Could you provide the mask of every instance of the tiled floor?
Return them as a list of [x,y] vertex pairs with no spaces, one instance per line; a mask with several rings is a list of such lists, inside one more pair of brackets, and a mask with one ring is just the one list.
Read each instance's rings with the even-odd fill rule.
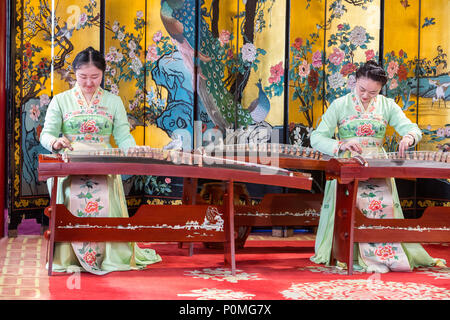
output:
[[43,265],[45,265],[46,255],[46,240],[41,236],[31,236],[20,236],[16,238],[4,238],[0,239],[0,299],[12,300],[17,299],[23,300],[28,299],[44,299],[48,294],[45,289],[47,285],[48,281],[47,273]]

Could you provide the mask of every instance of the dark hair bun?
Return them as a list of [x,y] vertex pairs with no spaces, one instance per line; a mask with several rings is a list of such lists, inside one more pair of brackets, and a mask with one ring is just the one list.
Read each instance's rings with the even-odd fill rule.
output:
[[104,57],[101,53],[90,46],[82,51],[78,53],[73,61],[72,66],[74,71],[78,70],[78,69],[84,65],[91,64],[95,66],[103,72],[106,70],[106,62]]
[[362,78],[363,77],[368,78],[374,81],[380,82],[383,86],[387,83],[388,77],[386,72],[379,64],[372,60],[370,60],[363,65],[357,70],[356,75],[356,79]]

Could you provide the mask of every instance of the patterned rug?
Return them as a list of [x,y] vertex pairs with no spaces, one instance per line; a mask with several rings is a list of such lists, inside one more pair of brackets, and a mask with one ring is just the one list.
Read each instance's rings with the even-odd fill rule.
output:
[[[150,266],[144,271],[117,272],[98,277],[89,273],[59,274],[49,278],[45,269],[46,251],[46,242],[41,236],[26,235],[15,238],[0,238],[0,300],[85,300],[89,299],[102,300],[243,300],[247,301],[254,300],[450,300],[450,268],[420,268],[410,272],[393,272],[385,274],[371,274],[356,272],[351,276],[347,276],[345,270],[313,264],[309,259],[313,254],[314,246],[313,237],[306,235],[290,238],[273,238],[269,236],[251,236],[245,247],[237,252],[237,274],[233,277],[229,269],[223,267],[223,254],[221,250],[203,248],[203,244],[195,243],[193,256],[189,256],[187,247],[179,248],[177,243],[145,243],[140,246],[154,248],[161,256],[164,261]],[[432,256],[450,260],[449,244],[429,244],[423,246]]]

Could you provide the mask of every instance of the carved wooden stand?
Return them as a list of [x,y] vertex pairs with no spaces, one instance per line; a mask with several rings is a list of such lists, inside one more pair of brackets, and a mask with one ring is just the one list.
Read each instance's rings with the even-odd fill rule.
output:
[[371,219],[364,216],[356,206],[356,199],[358,187],[358,181],[373,178],[384,178],[388,177],[407,178],[450,178],[450,167],[440,166],[421,169],[406,166],[400,167],[391,164],[387,161],[385,166],[369,167],[365,166],[356,159],[333,159],[328,162],[326,172],[328,180],[337,179],[336,205],[331,263],[337,260],[346,263],[349,276],[353,273],[353,251],[355,242],[410,242],[415,243],[450,242],[450,207],[427,207],[420,219]]
[[[230,266],[233,276],[236,270],[235,255],[234,230],[234,217],[235,209],[234,204],[233,185],[234,181],[264,184],[310,190],[312,183],[312,179],[302,174],[288,175],[263,175],[258,172],[234,169],[191,166],[155,163],[69,162],[64,162],[60,157],[39,155],[39,180],[44,181],[50,178],[54,178],[50,208],[46,213],[50,216],[48,256],[48,274],[52,276],[53,251],[55,242],[74,241],[92,241],[103,242],[107,241],[136,242],[224,242],[224,257],[225,265]],[[186,179],[184,184],[186,188],[183,198],[183,205],[176,206],[158,205],[142,205],[132,218],[101,218],[77,217],[71,214],[64,205],[56,204],[57,182],[58,178],[70,175],[105,175],[108,174],[147,175],[182,177]],[[215,179],[227,182],[227,189],[224,199],[224,204],[220,206],[195,204],[196,183],[198,178],[207,179]]]

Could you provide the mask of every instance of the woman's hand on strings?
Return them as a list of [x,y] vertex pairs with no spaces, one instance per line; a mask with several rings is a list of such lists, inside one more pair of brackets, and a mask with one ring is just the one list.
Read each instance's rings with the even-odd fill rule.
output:
[[362,149],[361,145],[357,142],[353,141],[349,141],[344,143],[340,146],[340,150],[343,151],[349,150],[351,152],[355,152],[359,154],[361,154],[363,150]]
[[408,134],[404,136],[403,137],[399,144],[399,156],[404,158],[406,150],[413,146],[415,141],[413,137],[409,134]]
[[63,148],[67,148],[72,151],[73,151],[73,147],[72,147],[70,142],[67,138],[63,136],[55,140],[55,141],[52,146],[53,150],[57,151],[63,149]]

